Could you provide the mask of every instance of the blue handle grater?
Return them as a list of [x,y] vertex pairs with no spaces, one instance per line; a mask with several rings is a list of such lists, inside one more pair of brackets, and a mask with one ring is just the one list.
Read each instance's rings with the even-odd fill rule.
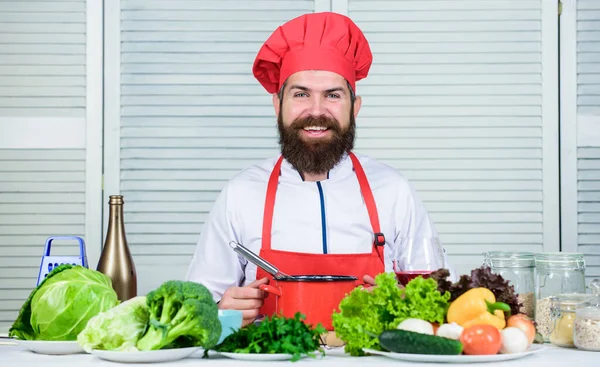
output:
[[[46,276],[56,267],[62,264],[68,263],[74,265],[80,265],[87,268],[88,267],[85,247],[85,244],[82,238],[75,236],[56,236],[47,238],[45,245],[44,254],[42,257],[37,283],[38,286]],[[51,245],[54,240],[74,240],[78,241],[80,250],[80,256],[50,256]]]

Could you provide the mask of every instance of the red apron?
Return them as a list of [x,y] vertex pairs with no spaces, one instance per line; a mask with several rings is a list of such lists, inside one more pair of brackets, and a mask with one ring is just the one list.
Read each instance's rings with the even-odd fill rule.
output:
[[[364,275],[374,276],[385,271],[383,249],[385,242],[384,236],[381,232],[376,205],[366,176],[360,163],[354,154],[350,152],[349,154],[369,216],[374,235],[374,241],[371,253],[347,254],[321,254],[303,253],[275,250],[271,249],[271,232],[276,193],[280,174],[283,157],[279,158],[274,167],[268,183],[265,203],[262,234],[262,246],[259,255],[276,266],[281,271],[291,275],[341,275],[354,276],[358,278],[356,285],[362,284]],[[260,310],[260,314],[269,316],[275,314],[275,298],[271,295],[265,299],[263,306]],[[272,276],[262,269],[258,267],[256,279],[267,277],[272,281]]]

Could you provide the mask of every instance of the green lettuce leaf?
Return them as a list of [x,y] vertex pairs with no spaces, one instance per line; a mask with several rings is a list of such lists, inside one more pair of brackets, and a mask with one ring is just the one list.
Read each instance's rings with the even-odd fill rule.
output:
[[401,316],[408,318],[416,318],[432,322],[436,322],[441,325],[445,322],[445,317],[449,307],[451,295],[448,291],[442,294],[438,291],[436,282],[432,279],[425,279],[421,277],[417,277],[407,284],[405,291],[406,295],[401,305]]
[[113,308],[99,314],[90,319],[82,332],[78,335],[77,342],[86,352],[90,353],[92,349],[101,350],[112,350],[129,352],[138,350],[136,346],[137,341],[145,332],[147,328],[149,320],[149,309],[147,305],[145,296],[139,296],[128,300]]

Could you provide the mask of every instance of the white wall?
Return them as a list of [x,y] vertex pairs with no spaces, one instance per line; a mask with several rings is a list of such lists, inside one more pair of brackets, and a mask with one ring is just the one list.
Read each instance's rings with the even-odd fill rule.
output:
[[[90,263],[96,264],[101,247],[102,134],[102,7],[99,1],[72,0],[35,2],[9,1],[0,2],[0,309],[0,331],[7,328],[15,319],[22,304],[36,284],[46,237],[59,235],[80,236],[87,242],[87,252]],[[75,255],[79,253],[77,243],[60,241],[52,247],[51,255]]]
[[564,30],[561,35],[561,87],[562,127],[561,131],[562,143],[562,171],[561,182],[563,190],[562,212],[563,230],[563,245],[564,251],[585,253],[588,283],[592,278],[600,277],[600,76],[600,1],[588,0],[564,1],[561,26]]

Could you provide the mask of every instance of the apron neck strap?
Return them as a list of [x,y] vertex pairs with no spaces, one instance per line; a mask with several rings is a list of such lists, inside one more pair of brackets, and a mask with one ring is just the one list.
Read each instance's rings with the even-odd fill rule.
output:
[[268,183],[265,204],[263,214],[262,239],[262,249],[271,250],[271,243],[272,223],[275,200],[279,176],[280,176],[281,166],[283,160],[283,156],[280,156],[275,165],[271,173]]
[[[350,152],[348,154],[352,162],[353,166],[368,213],[374,234],[374,240],[373,253],[381,257],[381,254],[377,248],[385,244],[385,239],[383,234],[380,229],[380,224],[376,204],[367,178],[362,166],[354,153]],[[267,250],[271,250],[271,242],[272,224],[275,200],[279,177],[280,175],[283,156],[280,156],[275,165],[271,173],[268,183],[264,211],[262,234],[262,249]]]
[[349,152],[349,157],[351,158],[357,179],[359,183],[361,192],[367,209],[374,235],[374,244],[377,246],[383,246],[385,243],[385,239],[383,234],[380,229],[380,224],[376,204],[367,178],[362,166],[356,156],[351,152]]

